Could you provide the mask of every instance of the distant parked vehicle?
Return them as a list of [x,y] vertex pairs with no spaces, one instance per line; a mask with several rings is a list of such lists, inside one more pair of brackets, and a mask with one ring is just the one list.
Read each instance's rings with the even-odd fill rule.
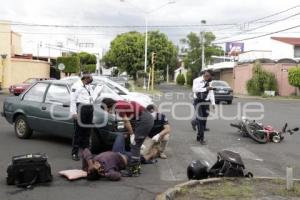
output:
[[30,78],[28,79],[22,83],[13,85],[11,85],[9,89],[10,93],[15,95],[16,96],[20,95],[20,94],[28,88],[34,83],[38,81],[47,80],[49,79],[47,78]]
[[227,82],[218,80],[214,80],[213,82],[212,80],[212,87],[214,88],[215,98],[216,103],[223,101],[227,102],[228,104],[232,104],[233,98],[233,91],[232,89]]

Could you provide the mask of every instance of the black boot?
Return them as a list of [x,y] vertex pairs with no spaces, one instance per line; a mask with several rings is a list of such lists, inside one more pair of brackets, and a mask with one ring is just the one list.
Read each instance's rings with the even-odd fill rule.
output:
[[139,177],[139,176],[141,173],[141,166],[140,161],[136,161],[136,162],[131,163],[127,166],[126,170],[122,171],[121,173],[123,177]]
[[74,153],[73,155],[72,153],[72,159],[75,161],[79,161],[80,159],[78,153]]

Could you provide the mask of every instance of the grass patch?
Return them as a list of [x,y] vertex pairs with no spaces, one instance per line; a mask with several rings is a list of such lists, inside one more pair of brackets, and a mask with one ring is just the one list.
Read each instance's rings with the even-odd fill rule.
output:
[[175,199],[180,200],[190,199],[191,200],[221,200],[242,199],[247,200],[254,199],[258,199],[266,197],[270,199],[275,199],[279,197],[284,198],[300,197],[300,183],[295,181],[294,185],[294,189],[290,191],[285,190],[286,184],[285,180],[279,179],[268,180],[258,179],[225,179],[218,183],[212,183],[203,185],[199,185],[191,188],[182,188],[182,189]]

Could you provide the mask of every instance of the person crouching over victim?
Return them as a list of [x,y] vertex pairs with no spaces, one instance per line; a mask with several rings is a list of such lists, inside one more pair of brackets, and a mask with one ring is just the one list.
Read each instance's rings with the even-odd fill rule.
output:
[[166,117],[163,113],[159,113],[155,105],[148,105],[146,109],[150,112],[154,119],[154,125],[149,134],[147,138],[145,139],[144,144],[145,148],[142,150],[142,154],[146,160],[153,159],[157,157],[159,157],[163,159],[167,159],[167,155],[165,153],[166,147],[168,143],[171,131],[170,125],[167,118]]
[[[145,139],[148,135],[153,127],[154,121],[152,115],[142,106],[136,102],[132,101],[128,102],[122,100],[116,101],[110,98],[106,98],[102,100],[102,105],[101,105],[103,109],[110,113],[115,113],[121,117],[124,122],[125,127],[127,130],[131,138],[135,137],[134,138],[134,142],[131,143],[131,157],[129,160],[128,166],[126,172],[129,177],[135,176],[139,176],[141,163],[140,160],[140,153],[141,147]],[[134,130],[131,122],[135,122]],[[127,175],[123,173],[123,177]]]

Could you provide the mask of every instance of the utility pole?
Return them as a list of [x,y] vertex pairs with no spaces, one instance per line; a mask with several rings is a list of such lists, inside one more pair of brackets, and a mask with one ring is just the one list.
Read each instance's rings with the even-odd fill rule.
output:
[[[201,70],[203,70],[205,67],[205,44],[204,46],[205,40],[205,35],[204,26],[202,26],[201,37],[201,42],[202,46],[201,48],[202,52],[201,54],[202,54],[201,58],[202,62]],[[205,20],[201,20],[201,24],[204,25],[206,24],[206,21]]]
[[167,70],[166,79],[167,83],[169,83],[169,63],[167,66]]
[[154,51],[152,54],[152,60],[151,58],[152,64],[152,72],[151,70],[152,74],[152,78],[151,76],[152,80],[151,89],[153,92],[154,88],[154,83],[155,69],[156,58],[156,54]]
[[[144,58],[144,71],[146,75],[147,73],[147,57],[148,41],[148,22],[147,15],[145,15],[145,29],[146,27],[145,32],[145,44],[144,55],[145,53]],[[144,81],[143,89],[146,89],[146,76],[145,74]],[[150,81],[149,79],[148,81]]]

